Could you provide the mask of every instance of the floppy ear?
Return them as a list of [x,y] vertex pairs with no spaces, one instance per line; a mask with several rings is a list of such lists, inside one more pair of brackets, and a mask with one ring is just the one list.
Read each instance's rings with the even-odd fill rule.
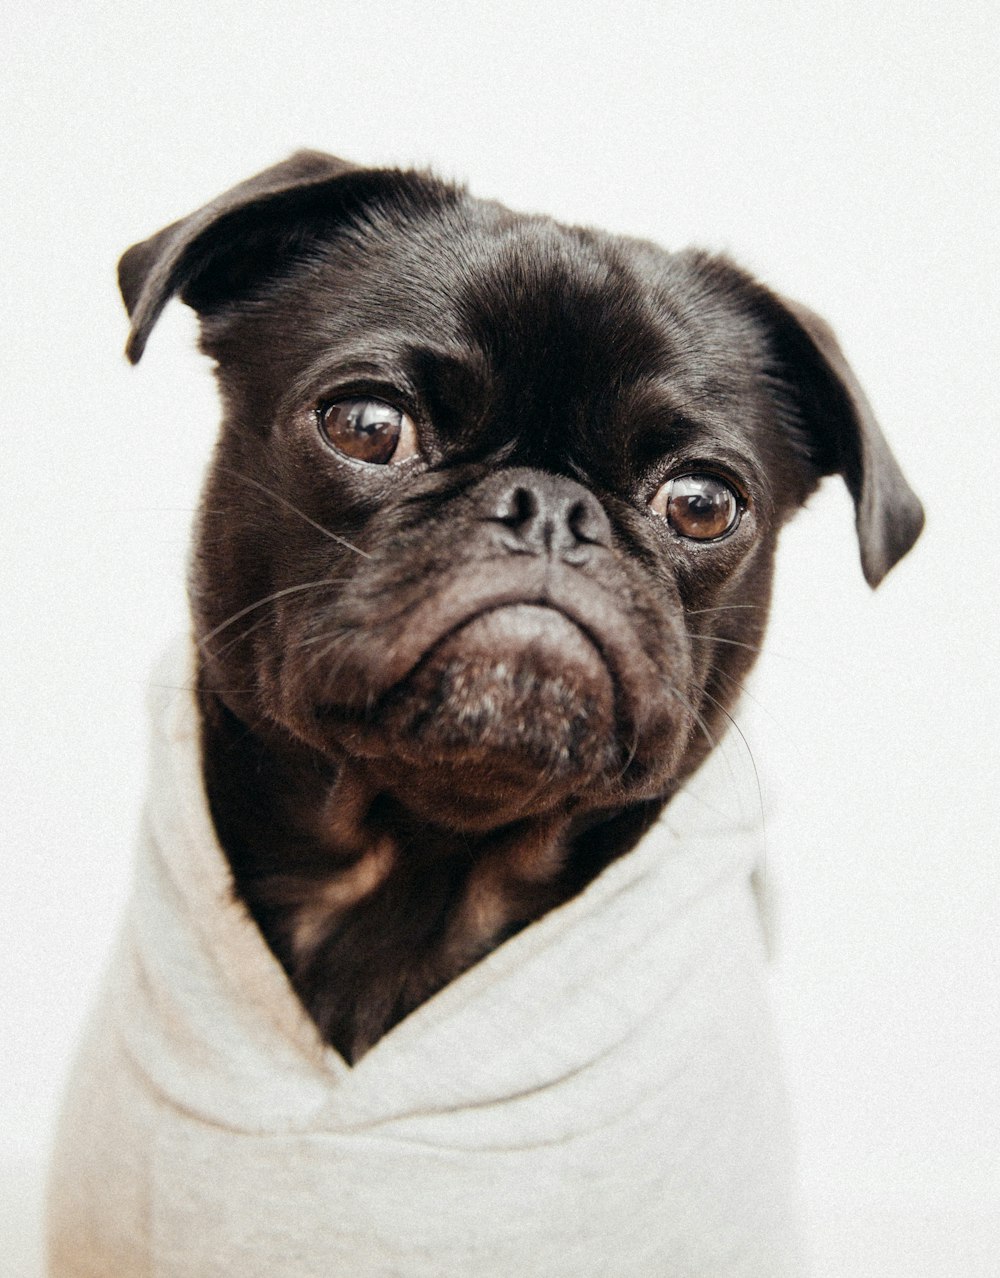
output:
[[875,588],[895,564],[911,549],[925,524],[922,505],[906,481],[876,421],[872,408],[847,362],[828,323],[800,303],[770,295],[778,311],[778,351],[784,376],[797,390],[802,421],[821,474],[841,473],[854,502],[862,568],[869,585]]
[[[321,152],[299,151],[289,158],[232,188],[204,207],[127,250],[118,264],[119,284],[132,324],[125,352],[132,364],[140,360],[149,334],[167,301],[177,291],[196,309],[203,309],[215,299],[234,294],[251,276],[260,277],[278,254],[294,245],[295,216],[328,201],[333,189],[345,175],[361,171],[354,165]],[[284,245],[275,241],[275,231],[283,227]]]

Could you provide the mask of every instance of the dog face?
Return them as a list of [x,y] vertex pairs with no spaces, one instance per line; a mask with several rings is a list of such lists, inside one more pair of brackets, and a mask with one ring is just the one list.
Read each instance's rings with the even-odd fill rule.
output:
[[762,638],[777,532],[826,473],[841,472],[855,498],[864,571],[874,585],[916,539],[922,518],[828,329],[811,314],[769,293],[728,262],[517,215],[419,174],[357,170],[331,158],[303,152],[130,251],[121,262],[121,282],[134,324],[129,354],[136,360],[160,308],[175,290],[201,314],[203,349],[216,360],[226,415],[201,514],[191,583],[195,622],[207,682],[254,731],[284,734],[333,762],[347,761],[417,818],[456,830],[482,831],[547,813],[607,810],[669,796],[715,741]]
[[353,1062],[412,1009],[520,928],[574,894],[632,845],[720,736],[762,638],[778,531],[826,474],[841,473],[855,501],[863,569],[874,586],[915,541],[923,518],[829,329],[811,313],[770,293],[728,262],[517,215],[420,174],[356,169],[328,156],[301,152],[125,254],[119,276],[133,324],[127,353],[136,361],[160,310],[175,291],[201,315],[203,349],[215,359],[226,415],[200,513],[191,577],[206,792],[235,886],[324,1038]]

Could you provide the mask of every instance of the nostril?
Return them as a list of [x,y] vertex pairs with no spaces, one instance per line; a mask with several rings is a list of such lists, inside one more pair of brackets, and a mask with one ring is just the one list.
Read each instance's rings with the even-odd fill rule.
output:
[[525,472],[508,478],[506,482],[494,489],[485,510],[485,518],[495,526],[500,525],[504,531],[497,530],[501,545],[513,554],[545,554],[557,556],[578,565],[590,559],[594,547],[610,548],[612,539],[608,516],[596,496],[574,480],[549,474]]
[[497,521],[513,529],[522,529],[533,521],[539,512],[538,499],[531,490],[521,485],[517,485],[504,494],[498,503],[494,516]]
[[570,532],[578,542],[588,544],[602,544],[605,540],[606,520],[600,508],[594,503],[578,499],[567,513],[566,522]]

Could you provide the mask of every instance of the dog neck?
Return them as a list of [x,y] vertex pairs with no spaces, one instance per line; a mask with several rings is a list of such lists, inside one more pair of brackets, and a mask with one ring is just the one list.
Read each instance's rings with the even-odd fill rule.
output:
[[663,801],[647,801],[627,808],[586,814],[564,810],[475,834],[439,828],[412,816],[403,803],[384,792],[370,764],[348,760],[335,764],[286,734],[251,729],[200,681],[203,768],[209,805],[220,843],[232,869],[235,888],[324,1039],[353,1064],[396,1023],[517,931],[578,892],[608,864],[633,846],[658,815]]

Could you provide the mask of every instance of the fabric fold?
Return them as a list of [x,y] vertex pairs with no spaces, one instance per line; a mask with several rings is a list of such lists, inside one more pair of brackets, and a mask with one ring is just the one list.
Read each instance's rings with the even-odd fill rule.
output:
[[162,668],[152,692],[153,761],[130,905],[102,996],[91,1019],[65,1106],[51,1175],[50,1273],[57,1278],[97,1275],[324,1275],[489,1278],[511,1275],[645,1275],[765,1278],[797,1272],[789,1128],[770,1029],[762,932],[751,880],[761,857],[759,800],[749,763],[730,740],[723,744],[637,847],[602,873],[584,892],[519,933],[393,1028],[353,1069],[324,1044],[234,890],[215,836],[202,787],[190,654],[184,650]]

